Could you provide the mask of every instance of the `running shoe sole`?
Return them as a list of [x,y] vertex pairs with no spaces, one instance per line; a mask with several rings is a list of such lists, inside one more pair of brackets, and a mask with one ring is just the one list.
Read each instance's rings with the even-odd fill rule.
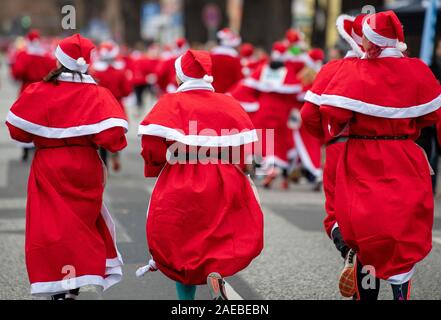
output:
[[342,296],[346,298],[352,298],[356,293],[356,271],[355,266],[356,256],[354,252],[352,257],[350,257],[351,253],[349,251],[348,257],[345,263],[345,266],[340,276],[339,285],[339,289]]
[[207,278],[207,283],[212,300],[228,300],[226,293],[225,286],[225,282],[221,276],[217,273],[211,273]]

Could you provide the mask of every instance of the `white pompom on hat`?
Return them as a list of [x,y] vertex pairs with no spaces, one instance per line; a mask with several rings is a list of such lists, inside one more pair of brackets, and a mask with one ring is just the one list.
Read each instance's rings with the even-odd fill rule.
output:
[[79,72],[86,73],[88,69],[91,62],[91,52],[95,47],[92,41],[78,34],[74,35],[64,39],[60,42],[56,50],[55,55],[58,60],[62,65],[70,70]]

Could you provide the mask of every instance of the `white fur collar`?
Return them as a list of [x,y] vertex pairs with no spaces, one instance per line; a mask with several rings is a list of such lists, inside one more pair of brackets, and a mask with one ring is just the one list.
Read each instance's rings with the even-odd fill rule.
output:
[[67,73],[62,73],[58,78],[59,81],[66,82],[80,83],[91,84],[96,84],[96,83],[92,76],[84,74],[82,76],[82,80],[79,75],[75,74]]
[[198,80],[190,80],[183,83],[177,90],[177,92],[183,92],[195,90],[206,90],[214,92],[215,90],[213,86],[209,83],[201,79],[196,79]]
[[238,52],[233,48],[225,46],[218,46],[212,49],[212,53],[218,55],[225,55],[234,57],[238,57]]

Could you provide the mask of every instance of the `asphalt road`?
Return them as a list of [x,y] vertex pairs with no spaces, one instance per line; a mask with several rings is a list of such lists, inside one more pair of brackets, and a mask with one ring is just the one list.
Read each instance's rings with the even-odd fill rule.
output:
[[[324,217],[324,194],[312,192],[307,184],[292,186],[291,191],[267,190],[259,189],[265,216],[265,250],[246,270],[227,280],[238,299],[342,299],[338,292],[338,278],[343,261],[322,229],[322,221]],[[150,274],[140,279],[135,277],[135,269],[147,262],[149,256],[146,244],[145,229],[146,210],[154,180],[143,178],[143,164],[140,155],[140,142],[136,135],[136,128],[140,119],[132,116],[129,137],[129,146],[122,154],[123,172],[110,174],[105,197],[117,225],[117,236],[119,248],[125,261],[123,282],[103,293],[91,287],[82,291],[81,299],[176,299],[174,283],[159,273]],[[21,151],[9,138],[6,127],[2,121],[0,128],[0,299],[31,299],[24,261],[24,240],[26,193],[26,182],[30,164],[20,162]],[[437,210],[434,231],[434,245],[430,256],[418,266],[413,285],[413,299],[441,299],[441,214]],[[16,96],[17,86],[7,78],[5,65],[2,65],[0,81],[0,118],[4,119]],[[387,284],[382,283],[381,299],[392,299],[391,291]],[[208,299],[208,290],[202,285],[198,290],[197,299]]]

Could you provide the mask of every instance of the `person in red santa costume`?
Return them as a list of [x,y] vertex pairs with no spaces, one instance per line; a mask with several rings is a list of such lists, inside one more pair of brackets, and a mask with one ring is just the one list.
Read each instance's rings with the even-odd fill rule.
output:
[[[293,146],[291,129],[287,126],[290,114],[293,108],[299,108],[299,104],[297,100],[297,95],[302,91],[302,86],[298,82],[296,73],[291,72],[285,65],[286,52],[287,48],[283,42],[276,42],[273,46],[270,62],[263,65],[249,78],[243,80],[231,93],[241,104],[244,109],[250,114],[255,127],[261,130],[262,136],[260,140],[261,144],[261,154],[255,151],[254,156],[262,157],[262,160],[256,158],[256,163],[261,166],[260,170],[266,175],[263,185],[269,189],[281,170],[283,178],[282,189],[288,189],[288,171],[289,167],[288,152]],[[273,141],[267,141],[268,134],[273,131]]]
[[61,41],[56,51],[58,69],[50,73],[44,81],[30,85],[13,105],[5,120],[12,138],[22,142],[33,142],[37,149],[32,165],[28,183],[28,195],[26,215],[26,264],[33,295],[51,296],[55,299],[74,299],[82,286],[94,285],[107,289],[120,281],[122,261],[115,244],[115,227],[103,201],[106,172],[97,151],[100,146],[114,152],[121,150],[127,146],[125,135],[129,124],[118,102],[108,90],[97,85],[91,76],[87,75],[93,43],[77,34]]
[[159,62],[159,59],[156,53],[156,44],[150,45],[146,53],[144,52],[141,44],[139,44],[138,48],[134,50],[124,58],[128,70],[136,100],[137,111],[137,115],[140,115],[142,110],[145,106],[144,95],[146,91],[152,96],[156,95],[155,85],[157,81],[156,68]]
[[241,45],[239,52],[241,58],[242,72],[243,75],[246,79],[246,77],[250,77],[260,65],[268,61],[267,60],[266,58],[258,58],[255,53],[255,47],[250,43],[245,43]]
[[[16,53],[11,65],[11,71],[13,78],[21,83],[21,87],[19,93],[20,95],[30,84],[37,82],[42,81],[45,76],[56,67],[56,62],[49,53],[43,46],[41,42],[41,36],[39,30],[31,30],[26,36],[24,49]],[[32,144],[27,144],[17,143],[23,148],[22,160],[27,161],[29,157],[30,151],[35,146]]]
[[225,93],[230,91],[243,77],[241,59],[236,49],[240,45],[242,41],[241,37],[231,30],[227,28],[224,28],[217,33],[219,44],[211,50],[211,57],[213,65],[213,75],[214,79],[213,86],[218,93]]
[[263,248],[263,214],[249,179],[237,165],[243,162],[244,149],[257,141],[257,134],[248,116],[234,99],[227,95],[215,93],[212,84],[212,64],[209,52],[190,50],[176,60],[175,66],[179,85],[177,93],[164,95],[140,125],[139,132],[142,137],[142,155],[145,161],[145,177],[159,177],[150,200],[146,229],[148,244],[153,260],[143,269],[139,270],[138,275],[157,268],[168,277],[177,282],[178,297],[185,300],[194,298],[197,285],[208,284],[212,298],[216,300],[227,300],[223,278],[232,276],[244,269],[260,254]]
[[[423,260],[431,250],[434,213],[434,202],[431,186],[431,172],[425,152],[413,141],[419,136],[421,128],[435,123],[440,120],[441,87],[430,70],[421,60],[405,57],[401,52],[406,50],[402,25],[393,10],[368,16],[363,23],[363,46],[366,52],[363,58],[346,62],[338,71],[320,97],[320,110],[329,120],[329,131],[335,138],[347,129],[349,138],[341,155],[337,166],[335,196],[334,200],[336,220],[344,240],[356,254],[355,266],[346,267],[341,280],[349,286],[353,283],[344,279],[349,277],[356,280],[353,291],[358,300],[378,299],[379,279],[385,280],[392,285],[394,299],[399,300],[409,299],[411,282],[417,263]],[[377,281],[371,281],[369,286],[363,285],[365,276],[376,277]]]
[[[125,62],[120,57],[120,49],[118,45],[111,41],[105,41],[99,46],[97,54],[97,60],[92,64],[90,73],[100,86],[107,88],[114,96],[118,101],[124,113],[127,114],[123,103],[123,99],[131,94],[133,88],[127,71]],[[118,172],[121,168],[121,165],[118,152],[112,155],[112,165],[114,170]],[[105,148],[100,148],[100,155],[107,167],[108,161],[108,152]]]
[[300,31],[296,29],[292,28],[286,31],[285,35],[285,39],[284,41],[288,49],[287,50],[285,60],[286,58],[286,66],[292,70],[292,72],[299,73],[304,67],[306,62],[307,56],[306,44],[304,41],[304,34]]
[[156,72],[157,76],[157,82],[158,86],[163,94],[168,93],[172,93],[176,92],[178,85],[176,81],[176,74],[174,65],[177,58],[188,50],[188,43],[185,38],[178,38],[175,43],[174,49],[169,52],[164,54],[162,60],[157,66]]
[[39,30],[31,30],[26,37],[25,49],[17,54],[13,64],[11,65],[12,69],[12,74],[15,79],[22,82],[20,93],[21,93],[31,84],[37,82],[42,81],[45,76],[56,67],[56,61],[52,58],[47,50],[43,46],[41,42],[41,36]]
[[294,142],[293,147],[289,152],[289,158],[291,162],[291,170],[294,174],[300,166],[302,168],[307,179],[314,184],[313,191],[321,191],[322,187],[323,174],[322,169],[322,153],[323,139],[310,134],[303,124],[300,114],[300,109],[307,91],[312,85],[318,72],[322,67],[325,56],[323,50],[317,48],[313,48],[306,54],[301,57],[304,62],[304,68],[296,74],[302,87],[301,92],[296,96],[299,103],[298,108],[294,109],[290,116],[289,125],[292,132]]
[[[340,230],[336,221],[334,200],[335,196],[336,174],[338,160],[344,149],[346,141],[348,140],[348,132],[343,132],[337,138],[331,135],[328,128],[329,120],[320,112],[321,96],[324,91],[340,67],[346,63],[361,58],[364,54],[362,43],[363,31],[362,33],[363,22],[366,16],[364,13],[355,17],[344,15],[339,16],[337,20],[337,29],[344,40],[346,40],[351,48],[344,59],[331,61],[324,66],[316,77],[312,86],[305,95],[305,103],[301,110],[301,115],[303,127],[312,135],[319,139],[323,139],[326,146],[326,157],[323,180],[326,199],[326,217],[324,221],[325,230],[329,237],[334,241],[336,248],[340,251],[343,258],[348,257],[349,248],[342,238]],[[344,296],[352,296],[353,292],[346,293],[344,285],[341,289]],[[353,252],[350,253],[352,258]]]

